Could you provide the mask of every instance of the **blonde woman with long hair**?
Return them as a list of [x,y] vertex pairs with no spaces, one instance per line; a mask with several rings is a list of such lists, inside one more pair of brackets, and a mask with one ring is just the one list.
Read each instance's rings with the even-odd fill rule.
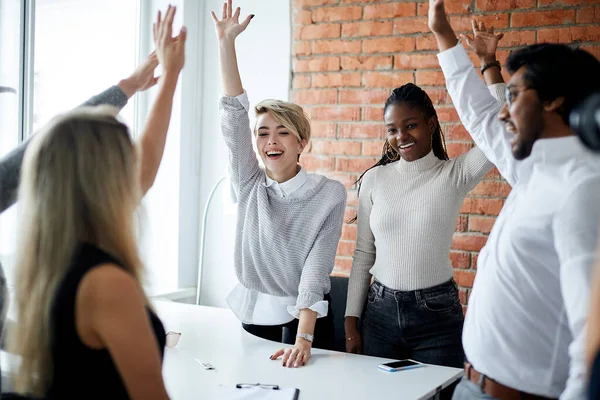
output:
[[58,117],[33,138],[25,157],[19,194],[22,230],[17,264],[16,295],[18,327],[9,336],[11,350],[22,358],[15,377],[14,387],[19,394],[50,399],[82,398],[89,399],[168,399],[161,372],[161,365],[165,342],[165,331],[160,321],[151,309],[141,284],[143,272],[135,237],[133,217],[142,197],[153,184],[163,153],[177,80],[184,63],[185,28],[176,38],[172,38],[172,24],[176,8],[170,6],[163,21],[160,12],[154,30],[157,56],[163,67],[157,96],[138,144],[133,144],[126,126],[115,119],[114,115],[98,109],[81,109]]
[[[308,174],[298,163],[301,154],[310,141],[310,123],[300,106],[285,101],[269,100],[259,103],[255,108],[257,123],[253,133],[250,128],[248,115],[249,103],[240,78],[235,51],[235,38],[248,27],[253,14],[239,23],[240,8],[233,10],[232,0],[224,4],[221,21],[212,13],[219,42],[221,72],[224,94],[220,104],[223,112],[221,120],[222,132],[230,154],[231,179],[238,201],[238,214],[235,249],[235,267],[239,282],[227,299],[230,306],[248,332],[267,339],[293,345],[272,355],[271,360],[282,358],[283,366],[298,367],[308,363],[314,339],[315,347],[328,348],[332,346],[333,336],[329,275],[333,269],[336,251],[341,232],[346,201],[346,191],[341,183],[316,174]],[[253,138],[265,168],[261,168],[252,147]]]

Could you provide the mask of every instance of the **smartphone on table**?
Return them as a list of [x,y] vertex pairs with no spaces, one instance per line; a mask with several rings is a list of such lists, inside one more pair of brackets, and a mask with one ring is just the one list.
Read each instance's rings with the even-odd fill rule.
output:
[[382,364],[378,364],[378,368],[385,370],[389,372],[393,372],[410,369],[418,368],[424,366],[424,364],[418,362],[410,359],[404,359],[406,360],[401,360]]

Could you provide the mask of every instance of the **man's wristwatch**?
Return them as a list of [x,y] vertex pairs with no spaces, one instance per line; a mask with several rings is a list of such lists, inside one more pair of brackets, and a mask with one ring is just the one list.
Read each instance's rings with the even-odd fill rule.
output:
[[302,338],[312,343],[314,339],[314,335],[306,333],[298,333],[296,336],[296,338]]

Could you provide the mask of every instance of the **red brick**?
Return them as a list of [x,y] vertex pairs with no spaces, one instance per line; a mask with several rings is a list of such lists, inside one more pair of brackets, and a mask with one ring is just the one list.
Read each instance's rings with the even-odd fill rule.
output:
[[448,102],[448,98],[446,89],[438,89],[426,88],[428,89],[424,89],[430,98],[431,100],[434,105],[438,105],[447,104]]
[[506,198],[510,194],[511,190],[511,186],[507,182],[503,181],[481,181],[470,193],[471,196],[482,196],[499,197]]
[[311,120],[331,121],[358,121],[360,118],[360,108],[356,107],[328,106],[324,106],[322,107],[315,107],[310,110]]
[[472,271],[462,270],[454,270],[453,273],[454,279],[459,286],[466,287],[472,287],[475,279],[476,274]]
[[453,236],[452,249],[456,250],[473,251],[480,251],[485,244],[487,240],[487,236],[473,235],[462,235],[456,234]]
[[337,126],[335,123],[315,121],[311,121],[311,138],[335,138],[337,133]]
[[379,104],[383,105],[389,96],[391,91],[385,89],[377,90],[358,89],[356,90],[344,90],[344,89],[340,91],[340,104]]
[[484,179],[497,179],[501,178],[501,175],[496,167],[493,167],[490,172],[487,173],[484,177]]
[[439,68],[439,62],[436,54],[399,54],[394,57],[394,69],[418,69]]
[[485,198],[479,198],[467,197],[463,203],[460,211],[461,213],[483,215],[493,215],[497,216],[500,212],[502,208],[503,204],[503,200],[499,199]]
[[345,186],[348,190],[347,201],[347,205],[350,206],[358,206],[358,199],[357,190],[350,190],[350,188],[352,188],[357,187],[356,182],[358,179],[359,175],[347,175],[352,177],[352,179],[351,186]]
[[312,12],[308,10],[295,9],[293,12],[294,21],[296,25],[308,25],[312,24]]
[[531,45],[536,43],[536,31],[509,31],[504,33],[504,37],[500,40],[499,45],[500,48],[509,47],[522,46],[527,45]]
[[319,58],[303,59],[299,60],[299,59],[294,60],[293,68],[294,72],[315,72],[336,71],[340,70],[340,57],[317,57]]
[[355,224],[344,224],[342,228],[342,232],[341,239],[344,240],[352,241],[356,241],[357,231],[357,225]]
[[512,13],[511,20],[511,27],[528,27],[554,25],[561,25],[575,22],[575,10],[549,10],[547,11],[535,11],[520,13]]
[[468,302],[468,290],[466,289],[460,289],[458,293],[459,297],[459,300],[462,305],[466,305]]
[[293,50],[293,54],[297,56],[308,55],[310,55],[312,46],[311,42],[301,41],[296,41],[298,42],[294,42]]
[[598,0],[539,0],[539,7],[548,6],[555,6],[557,7],[566,6],[593,5],[598,4]]
[[396,2],[397,3],[392,3],[376,5],[368,5],[364,7],[364,12],[363,19],[367,20],[374,19],[388,19],[400,17],[416,16],[416,3],[412,3]]
[[309,7],[325,5],[338,3],[338,0],[293,0],[293,6],[296,7]]
[[470,253],[459,251],[451,251],[450,254],[450,258],[453,268],[463,269],[467,269],[470,268],[470,262],[471,258]]
[[469,216],[469,222],[468,229],[473,232],[490,233],[493,226],[496,220],[496,217],[489,217]]
[[341,2],[345,4],[350,3],[368,3],[385,2],[389,0],[341,0]]
[[[509,25],[509,19],[508,14],[497,14],[489,15],[477,16],[477,20],[485,23],[487,28],[493,27],[497,30],[498,29],[507,28]],[[469,16],[451,16],[450,21],[453,28],[456,32],[466,32],[464,31],[472,32],[472,27],[471,22],[473,17]],[[522,1],[520,0],[511,0],[514,1]],[[487,2],[489,0],[483,0]]]
[[468,141],[472,140],[470,135],[467,131],[462,124],[456,124],[452,125],[448,125],[444,127],[444,132],[446,140],[453,141],[455,140]]
[[292,84],[292,88],[294,89],[305,88],[309,88],[311,85],[311,79],[309,75],[300,75],[294,74]]
[[312,78],[312,87],[332,87],[355,86],[360,86],[361,82],[361,78],[360,73],[324,73],[320,74],[314,74]]
[[357,208],[355,207],[346,207],[346,209],[344,215],[344,221],[348,221],[354,219],[357,215]]
[[362,173],[366,170],[374,165],[378,160],[378,158],[354,158],[336,157],[336,171],[355,172]]
[[385,130],[383,124],[379,123],[380,124],[339,124],[339,137],[342,138],[370,139],[374,139],[381,138],[385,136]]
[[363,40],[362,51],[365,53],[385,53],[408,52],[415,50],[415,38],[409,37],[386,37],[388,38],[367,39]]
[[337,256],[335,260],[335,267],[332,276],[348,277],[351,269],[352,263],[352,257],[343,257]]
[[381,107],[363,107],[362,109],[362,113],[361,120],[364,121],[383,121],[383,108]]
[[[336,180],[343,184],[347,188],[353,188],[354,185],[359,175],[335,171],[327,171],[322,173],[325,177]],[[347,202],[348,205],[356,205],[359,203],[353,204]]]
[[453,158],[457,157],[471,149],[474,145],[471,143],[448,143],[446,144],[448,156],[451,158]]
[[445,86],[445,79],[443,73],[440,71],[416,71],[416,85],[421,86]]
[[318,40],[313,42],[312,43],[312,54],[339,54],[360,53],[362,44],[360,40],[355,41],[341,40]]
[[295,103],[304,105],[307,104],[313,105],[314,104],[337,104],[337,90],[333,89],[317,90],[311,89],[313,90],[298,90],[292,91],[292,101]]
[[438,50],[438,44],[436,39],[434,35],[430,34],[432,35],[426,35],[418,36],[416,42],[416,50]]
[[336,155],[344,155],[348,156],[361,154],[361,142],[356,141],[322,140],[312,140],[312,148],[311,152],[315,154]]
[[455,232],[465,232],[467,231],[468,223],[468,217],[463,215],[458,215],[455,228]]
[[338,6],[334,7],[327,7],[315,9],[313,11],[312,20],[316,22],[348,21],[361,19],[363,10],[361,6]]
[[310,154],[306,154],[301,156],[300,164],[309,171],[314,172],[330,170],[334,170],[334,157],[328,156],[316,155]]
[[382,153],[383,146],[385,141],[383,140],[379,140],[375,141],[363,141],[362,154],[364,156],[369,156],[380,157]]
[[412,18],[408,18],[396,19],[394,22],[394,34],[400,34],[423,33],[427,33],[431,31],[428,26],[427,17],[414,17]]
[[584,26],[582,27],[554,28],[539,29],[538,34],[538,43],[552,42],[569,44],[575,42],[586,42],[584,41],[596,42],[600,41],[600,26]]
[[492,11],[505,10],[510,11],[518,9],[536,8],[536,0],[476,0],[476,6],[477,10],[484,11]]
[[410,82],[410,83],[414,82],[414,77],[413,73],[401,72],[363,72],[363,86],[368,87],[378,87],[385,88],[389,90]]
[[591,53],[592,54],[600,61],[600,46],[582,46],[581,49],[585,50]]
[[342,70],[384,70],[392,68],[393,58],[392,56],[356,56],[352,57],[341,57],[341,66]]
[[376,36],[381,36],[390,35],[392,32],[393,26],[391,21],[386,21],[384,22],[365,22],[347,23],[343,25],[342,30],[342,37],[353,37]]
[[456,122],[460,121],[458,114],[455,109],[454,107],[437,107],[436,110],[440,124],[441,123]]
[[340,24],[320,24],[318,25],[309,25],[298,28],[295,29],[295,39],[301,39],[306,40],[328,38],[340,38],[341,26]]
[[587,7],[581,8],[577,10],[577,18],[576,22],[579,24],[590,23],[600,23],[600,6],[593,7]]
[[[445,2],[445,10],[448,15],[453,14],[470,14],[472,11],[471,0],[452,0],[454,1]],[[429,2],[425,1],[425,2],[418,3],[418,9],[417,14],[421,16],[427,16],[429,9]]]

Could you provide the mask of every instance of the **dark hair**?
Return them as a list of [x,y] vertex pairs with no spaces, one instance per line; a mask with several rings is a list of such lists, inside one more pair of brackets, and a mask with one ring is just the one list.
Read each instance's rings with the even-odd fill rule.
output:
[[593,92],[600,90],[600,63],[593,55],[586,51],[561,44],[551,44],[546,43],[528,46],[512,53],[507,60],[507,68],[510,74],[515,74],[521,67],[526,67],[524,78],[527,85],[534,89],[542,102],[552,101],[560,97],[564,97],[564,102],[558,111],[564,122],[568,124],[570,112],[575,106]]
[[[435,126],[432,136],[432,149],[435,156],[441,160],[448,160],[449,158],[447,154],[444,135],[438,119],[437,113],[429,96],[423,89],[412,83],[408,83],[393,90],[390,96],[387,100],[384,106],[384,113],[390,106],[398,104],[408,104],[423,111],[427,119],[433,118]],[[375,164],[362,173],[355,183],[358,184],[358,192],[360,195],[360,188],[364,175],[373,168],[394,162],[400,160],[400,154],[396,152],[386,139],[383,147],[381,159]],[[354,223],[358,217],[354,217],[348,223]]]

